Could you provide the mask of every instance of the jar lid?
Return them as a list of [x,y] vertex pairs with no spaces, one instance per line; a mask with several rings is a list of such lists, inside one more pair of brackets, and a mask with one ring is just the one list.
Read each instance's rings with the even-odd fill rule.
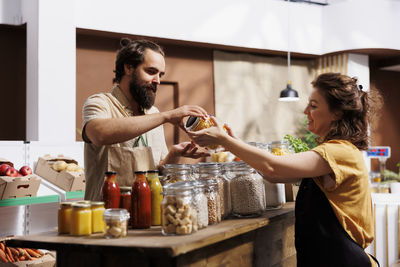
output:
[[80,201],[76,201],[75,203],[86,204],[91,204],[91,201],[87,200],[78,200]]
[[289,142],[287,141],[271,141],[273,142],[269,142],[268,145],[279,145],[280,144],[285,145],[289,145]]
[[101,201],[93,201],[95,202],[91,202],[91,206],[94,207],[100,206],[104,206],[105,203]]
[[106,170],[105,175],[115,175],[118,174],[114,171],[107,171]]
[[131,187],[129,186],[120,186],[122,187],[119,187],[120,189],[121,194],[123,192],[131,192]]
[[134,174],[146,174],[146,171],[134,171]]
[[197,124],[200,119],[200,117],[190,116],[187,120],[185,126],[185,128],[189,130],[190,129],[195,125]]
[[217,186],[218,184],[218,182],[214,179],[206,179],[208,180],[204,180],[205,185],[208,186]]
[[74,202],[60,202],[60,206],[65,207],[71,207],[73,203]]
[[103,219],[106,220],[118,220],[122,221],[127,220],[130,218],[130,214],[129,213],[126,209],[112,208],[110,209],[106,209],[103,213]]
[[72,204],[72,208],[90,208],[91,206],[91,204],[89,203],[80,203],[76,202]]
[[157,173],[160,171],[156,170],[148,170],[147,173]]
[[164,167],[164,169],[191,169],[191,164],[165,164]]

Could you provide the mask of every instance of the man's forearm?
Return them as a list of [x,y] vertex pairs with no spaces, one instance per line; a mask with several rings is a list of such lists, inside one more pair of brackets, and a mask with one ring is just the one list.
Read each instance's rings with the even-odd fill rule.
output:
[[94,119],[88,123],[85,130],[88,137],[94,144],[99,145],[107,145],[124,142],[134,138],[155,128],[168,121],[164,113],[155,113],[146,115],[121,118],[100,119]]

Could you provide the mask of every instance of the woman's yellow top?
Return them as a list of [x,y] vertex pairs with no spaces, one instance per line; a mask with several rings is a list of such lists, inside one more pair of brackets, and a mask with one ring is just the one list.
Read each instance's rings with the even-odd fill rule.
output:
[[327,197],[340,223],[353,240],[365,249],[374,239],[374,224],[373,211],[370,186],[368,175],[363,156],[359,149],[349,142],[344,140],[331,140],[318,146],[311,150],[316,152],[326,160],[333,171],[335,182],[334,186],[328,189],[323,186],[321,177],[314,178],[314,180]]

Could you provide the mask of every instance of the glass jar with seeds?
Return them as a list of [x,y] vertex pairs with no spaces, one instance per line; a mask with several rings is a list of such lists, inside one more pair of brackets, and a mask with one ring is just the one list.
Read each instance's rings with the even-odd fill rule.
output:
[[265,205],[264,206],[265,192],[264,185],[262,177],[259,175],[255,175],[254,171],[251,167],[244,163],[237,163],[231,170],[233,177],[230,184],[231,188],[232,212],[234,216],[239,217],[253,217],[261,215],[264,209]]
[[208,226],[208,199],[205,193],[206,182],[201,180],[199,180],[193,182],[194,190],[194,197],[193,195],[194,200],[193,203],[195,208],[197,212],[197,218],[198,228],[200,229],[204,228]]
[[226,218],[230,213],[230,201],[229,182],[226,178],[222,173],[221,164],[217,163],[209,162],[204,163],[198,163],[199,169],[199,179],[204,180],[214,179],[217,183],[217,188],[220,199],[220,206],[221,218]]
[[205,193],[207,197],[208,213],[208,224],[211,225],[221,222],[221,216],[220,197],[218,191],[218,185],[216,180],[212,179],[207,179],[209,180],[204,180],[206,186],[205,187]]

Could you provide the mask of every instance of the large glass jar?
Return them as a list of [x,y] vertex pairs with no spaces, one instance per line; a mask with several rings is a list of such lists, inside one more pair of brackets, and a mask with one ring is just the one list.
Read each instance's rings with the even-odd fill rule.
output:
[[265,192],[263,180],[260,175],[255,175],[254,171],[251,167],[244,163],[240,163],[235,165],[231,170],[233,177],[230,184],[231,188],[232,214],[238,217],[252,217],[261,215],[265,207],[264,202],[265,196]]
[[68,234],[70,233],[71,223],[71,216],[72,206],[72,202],[61,202],[60,205],[58,212],[58,233],[61,234]]
[[214,179],[207,179],[209,180],[204,180],[205,182],[205,193],[207,197],[208,213],[208,224],[211,225],[221,222],[221,211],[220,202],[221,204],[220,197],[218,191],[218,184],[216,180]]
[[128,222],[130,217],[129,212],[125,209],[106,209],[103,214],[103,218],[106,226],[106,229],[104,237],[108,239],[113,238],[117,238],[126,237],[127,233]]
[[230,213],[230,193],[229,182],[227,178],[222,174],[221,165],[218,163],[213,163],[208,162],[204,163],[198,163],[199,169],[199,178],[202,180],[214,179],[217,183],[217,188],[219,196],[220,202],[220,206],[221,218],[227,217]]
[[164,185],[172,183],[179,182],[194,180],[192,174],[192,168],[190,164],[165,164],[163,171],[164,181]]
[[150,188],[146,179],[146,172],[140,171],[136,171],[135,174],[136,178],[132,186],[131,197],[131,222],[132,228],[140,229],[151,228],[151,192]]
[[194,197],[193,203],[197,213],[197,220],[198,228],[200,229],[204,228],[208,226],[208,201],[207,197],[205,193],[206,182],[201,180],[198,180],[193,182],[194,190],[193,189],[194,194],[193,199]]
[[158,172],[157,170],[147,171],[147,177],[151,192],[151,219],[152,225],[161,225],[161,204],[163,197],[163,188],[159,180],[158,176]]
[[[278,209],[282,208],[286,201],[285,188],[285,184],[281,183],[271,183],[264,179],[264,182],[266,194],[266,210],[271,210]],[[291,153],[290,147],[288,142],[280,141],[273,142],[269,142],[267,147],[267,151],[277,156],[286,155]]]
[[198,230],[197,219],[197,213],[193,203],[193,185],[189,182],[178,182],[180,183],[170,184],[164,187],[164,197],[161,206],[162,215],[161,217],[162,235],[187,235]]
[[103,213],[105,209],[104,204],[104,202],[91,202],[92,220],[92,233],[103,233],[105,229],[105,225],[103,219]]
[[73,205],[72,203],[71,220],[71,225],[70,234],[78,236],[89,235],[92,233],[92,216],[91,205],[87,203],[74,203]]
[[105,208],[119,208],[120,204],[120,190],[116,180],[116,172],[110,171],[106,172],[105,173],[105,178],[102,189],[102,200],[105,204]]

